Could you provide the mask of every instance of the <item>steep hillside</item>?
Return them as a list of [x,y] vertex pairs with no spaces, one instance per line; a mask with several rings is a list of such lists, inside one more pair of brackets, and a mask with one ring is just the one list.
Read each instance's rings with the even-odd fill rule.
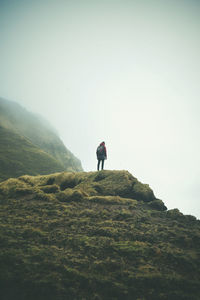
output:
[[33,175],[53,173],[60,171],[64,171],[65,168],[55,159],[50,155],[37,147],[30,142],[30,141],[11,130],[4,128],[0,126],[0,178],[0,182],[10,177],[17,177],[23,174],[31,174]]
[[194,216],[185,216],[176,209],[168,211],[162,201],[156,198],[149,186],[141,183],[127,171],[102,171],[86,173],[74,173],[66,172],[43,176],[23,176],[16,179],[10,179],[0,184],[0,243],[1,247],[0,258],[0,300],[16,300],[35,299],[41,300],[88,299],[128,299],[133,300],[186,299],[200,300],[200,223]]
[[[14,102],[8,101],[0,98],[0,125],[4,133],[0,133],[6,136],[6,144],[4,140],[0,140],[1,152],[1,161],[3,162],[0,166],[0,178],[8,178],[11,176],[26,174],[32,175],[39,174],[44,174],[66,170],[67,171],[82,171],[81,163],[64,145],[56,133],[47,122],[40,117],[27,111],[18,104]],[[36,155],[35,150],[31,150],[29,160],[34,162],[32,170],[29,164],[26,165],[27,161],[23,159],[24,155],[24,147],[22,143],[21,152],[19,145],[16,152],[17,155],[13,156],[16,139],[23,141],[25,144],[29,144],[29,148],[39,149],[36,152],[42,154],[45,158],[46,163],[40,165],[41,161],[41,155],[37,160]],[[18,170],[14,167],[12,174],[10,166],[14,163],[15,166],[21,166]],[[25,158],[28,154],[28,149],[27,147]],[[47,157],[50,161],[47,163]],[[11,140],[14,136],[14,141]],[[34,158],[32,156],[34,151]],[[47,165],[49,165],[49,170],[47,166]],[[45,151],[46,156],[44,154]]]

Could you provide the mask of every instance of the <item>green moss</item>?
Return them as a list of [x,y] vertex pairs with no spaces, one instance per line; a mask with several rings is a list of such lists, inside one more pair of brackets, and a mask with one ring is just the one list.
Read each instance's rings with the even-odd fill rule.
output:
[[63,202],[68,201],[66,202],[71,201],[79,201],[83,200],[84,197],[82,192],[78,190],[68,189],[63,192],[62,191],[58,193],[57,198],[61,201]]
[[[0,184],[0,242],[1,246],[0,259],[1,272],[0,277],[0,299],[17,300],[33,299],[44,300],[85,299],[89,300],[98,299],[143,299],[147,300],[178,299],[200,299],[199,285],[200,273],[200,259],[199,254],[200,242],[200,222],[191,216],[185,216],[177,210],[164,211],[162,200],[155,199],[146,201],[149,188],[138,182],[132,175],[125,171],[105,171],[101,172],[78,173],[66,172],[40,176],[23,176],[17,179],[10,179]],[[142,197],[135,200],[134,184]]]
[[133,186],[133,192],[136,199],[138,199],[142,200],[146,202],[149,202],[155,200],[155,197],[152,190],[150,189],[149,185],[140,183],[141,182],[136,182]]
[[148,203],[149,208],[150,207],[157,210],[163,211],[167,210],[167,208],[164,204],[162,200],[158,199],[155,200]]
[[55,185],[50,185],[42,186],[41,189],[42,191],[49,194],[50,193],[55,193],[59,191],[59,187],[58,186],[54,184]]
[[167,216],[170,218],[175,219],[180,218],[178,219],[183,218],[183,214],[177,209],[172,209],[167,211]]
[[128,199],[117,196],[90,196],[92,197],[87,197],[88,200],[95,203],[95,202],[98,203],[112,205],[112,204],[119,205],[131,205],[132,207],[138,204],[136,200]]

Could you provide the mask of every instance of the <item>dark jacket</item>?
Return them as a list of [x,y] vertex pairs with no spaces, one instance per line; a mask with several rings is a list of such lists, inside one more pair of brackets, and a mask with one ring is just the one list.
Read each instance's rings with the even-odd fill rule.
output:
[[103,160],[107,159],[107,152],[106,147],[104,142],[102,142],[98,147],[96,152],[97,156],[98,161],[99,160]]

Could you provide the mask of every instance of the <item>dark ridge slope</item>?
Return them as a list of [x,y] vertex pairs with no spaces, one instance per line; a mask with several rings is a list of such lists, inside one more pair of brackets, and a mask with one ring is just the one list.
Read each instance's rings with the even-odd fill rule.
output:
[[10,177],[17,177],[23,174],[31,174],[33,175],[54,173],[60,171],[64,171],[64,167],[55,159],[50,155],[34,145],[27,139],[8,129],[6,129],[0,126],[0,181],[5,180]]
[[[36,175],[34,167],[32,173],[31,169],[26,165],[26,161],[23,161],[23,150],[20,154],[17,162],[17,156],[14,157],[7,154],[12,152],[10,152],[11,147],[15,147],[15,145],[12,141],[12,136],[22,137],[24,142],[26,138],[26,143],[30,143],[34,148],[46,153],[50,160],[49,164],[50,168],[45,168],[45,174],[54,172],[58,172],[63,170],[68,171],[82,171],[81,163],[65,146],[49,123],[38,116],[29,112],[18,104],[14,102],[8,101],[0,98],[0,126],[6,131],[7,129],[7,138],[10,132],[10,140],[8,137],[6,145],[3,140],[0,140],[0,146],[4,149],[5,153],[1,152],[1,162],[2,160],[4,165],[0,164],[0,173],[3,174],[4,178],[14,177],[16,173],[14,167],[12,175],[10,166],[15,158],[15,163],[19,165],[23,165],[23,171],[28,171],[24,173],[17,172],[18,175],[28,174],[31,175]],[[44,174],[42,167],[40,169],[40,165],[41,160],[39,159],[36,167],[39,171],[37,174]],[[9,173],[6,172],[6,164],[8,164]],[[30,161],[32,155],[34,151],[30,151]],[[51,165],[52,161],[54,161],[53,167]],[[33,158],[36,164],[37,164],[37,161]],[[55,168],[56,164],[59,166]],[[6,154],[7,149],[8,149],[8,153]],[[4,172],[2,169],[3,166]],[[55,163],[56,159],[57,163]],[[19,146],[18,151],[19,153]]]
[[0,184],[0,242],[1,246],[0,259],[1,272],[0,277],[0,298],[4,300],[23,300],[28,299],[32,300],[99,299],[160,300],[158,299],[196,300],[200,299],[200,223],[194,216],[185,216],[176,209],[168,211],[162,201],[155,198],[153,192],[148,186],[141,183],[129,173],[125,171],[103,171],[86,173],[60,173],[44,176],[23,176],[17,179],[10,179]]

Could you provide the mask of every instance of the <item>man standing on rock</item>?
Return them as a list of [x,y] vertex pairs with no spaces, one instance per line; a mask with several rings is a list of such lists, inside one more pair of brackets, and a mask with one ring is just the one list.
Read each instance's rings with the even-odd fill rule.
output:
[[104,165],[104,160],[107,159],[107,152],[105,144],[105,142],[102,142],[97,148],[96,155],[97,153],[97,161],[98,159],[97,170],[99,171],[100,163],[101,161],[101,168],[103,171]]

